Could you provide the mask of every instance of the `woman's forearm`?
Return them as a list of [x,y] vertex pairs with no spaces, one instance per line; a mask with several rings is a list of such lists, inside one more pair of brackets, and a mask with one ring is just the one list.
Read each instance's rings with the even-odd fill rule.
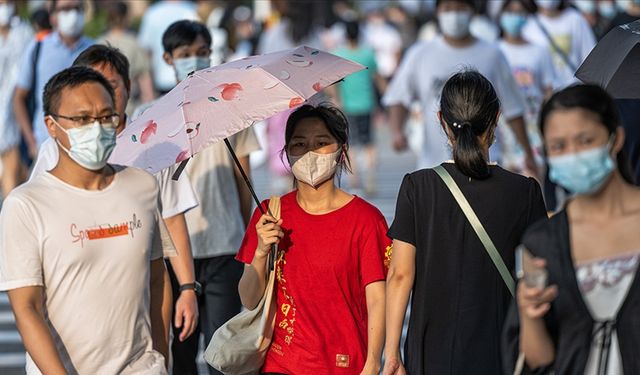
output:
[[520,340],[521,351],[524,353],[526,361],[529,367],[534,369],[551,364],[555,358],[555,350],[553,342],[549,334],[542,318],[534,319],[526,317],[520,314],[521,323],[521,327],[520,331],[521,335]]
[[256,307],[263,295],[266,285],[266,265],[267,257],[262,257],[255,255],[251,264],[245,265],[242,276],[239,283],[238,288],[239,293],[243,306],[251,310]]
[[385,305],[386,327],[385,357],[395,356],[399,356],[401,335],[405,316],[412,287],[414,281],[415,273],[400,274],[394,268],[390,268],[386,286],[386,300]]
[[368,346],[366,361],[366,366],[368,366],[377,373],[379,373],[385,333],[385,285],[384,280],[367,285],[365,291],[366,295],[368,319]]

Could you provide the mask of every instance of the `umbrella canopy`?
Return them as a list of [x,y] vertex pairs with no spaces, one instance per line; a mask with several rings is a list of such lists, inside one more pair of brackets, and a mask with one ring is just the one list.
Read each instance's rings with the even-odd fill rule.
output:
[[187,159],[212,144],[222,140],[250,126],[255,122],[268,118],[280,112],[300,105],[324,88],[365,67],[359,64],[313,48],[303,46],[294,49],[251,57],[194,72],[132,122],[119,135],[110,160],[115,164],[134,166],[154,173]]
[[613,97],[621,99],[635,99],[640,98],[640,20],[616,27],[609,32],[596,46],[576,72],[576,77],[586,83],[596,84],[606,89]]

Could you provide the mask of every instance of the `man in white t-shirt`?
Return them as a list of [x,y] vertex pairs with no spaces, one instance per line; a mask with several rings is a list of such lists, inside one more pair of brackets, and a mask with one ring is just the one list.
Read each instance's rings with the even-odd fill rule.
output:
[[[167,168],[156,175],[160,189],[160,196],[162,208],[162,216],[179,255],[169,258],[182,288],[175,297],[175,322],[176,332],[175,337],[179,340],[184,340],[194,332],[198,323],[198,313],[197,294],[200,288],[196,281],[193,265],[193,260],[184,213],[198,205],[197,199],[186,174],[176,181],[171,179],[175,168]],[[74,62],[72,66],[84,66],[92,68],[102,74],[109,82],[114,89],[115,97],[115,108],[120,117],[116,131],[117,135],[125,128],[128,119],[125,110],[129,99],[131,83],[129,76],[129,61],[119,50],[109,46],[96,44],[88,48],[79,55]],[[58,147],[54,139],[48,138],[42,145],[31,174],[30,180],[41,174],[54,168],[58,162],[59,156]],[[165,311],[168,317],[172,311]]]
[[394,132],[393,139],[394,148],[399,151],[407,149],[407,138],[403,131],[408,109],[414,100],[419,100],[422,107],[425,134],[422,149],[418,157],[418,168],[426,168],[433,167],[451,158],[451,151],[447,143],[447,138],[436,116],[439,106],[439,101],[442,88],[450,76],[460,70],[470,68],[477,70],[491,81],[495,88],[501,101],[503,116],[512,128],[519,143],[525,151],[528,173],[536,174],[537,170],[526,132],[523,118],[524,110],[524,103],[518,88],[512,76],[508,65],[497,45],[474,38],[469,31],[469,26],[474,10],[473,0],[438,0],[437,5],[437,14],[442,34],[427,42],[417,42],[406,54],[383,98],[383,104],[389,107],[390,124]]
[[54,75],[45,87],[43,97],[45,121],[50,136],[56,140],[61,154],[56,167],[14,190],[4,202],[0,216],[0,290],[7,290],[18,328],[27,352],[26,374],[166,374],[164,356],[168,349],[166,332],[169,322],[164,320],[161,312],[171,301],[163,295],[166,272],[163,261],[163,251],[176,253],[159,216],[157,181],[152,176],[141,170],[108,165],[107,160],[115,144],[115,128],[119,120],[114,105],[114,93],[108,81],[94,70],[84,67],[72,67]]

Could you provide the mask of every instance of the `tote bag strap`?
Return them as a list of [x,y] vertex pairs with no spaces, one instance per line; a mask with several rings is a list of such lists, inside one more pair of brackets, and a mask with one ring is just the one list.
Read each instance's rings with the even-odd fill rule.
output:
[[512,296],[515,296],[515,282],[507,267],[491,239],[462,192],[447,170],[441,165],[433,168],[446,185],[462,210],[469,222],[478,236],[510,292]]

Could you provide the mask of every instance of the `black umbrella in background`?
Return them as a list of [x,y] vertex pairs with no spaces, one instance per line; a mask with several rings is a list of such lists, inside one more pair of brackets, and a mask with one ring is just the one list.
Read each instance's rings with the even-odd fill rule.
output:
[[614,98],[623,99],[640,99],[640,20],[631,23],[615,27],[601,39],[576,72],[576,77],[586,83],[597,84],[606,89]]
[[576,73],[576,77],[586,83],[596,84],[606,89],[614,98],[619,111],[626,135],[625,149],[630,157],[631,166],[637,184],[640,184],[640,20],[631,23],[615,27],[598,43]]

